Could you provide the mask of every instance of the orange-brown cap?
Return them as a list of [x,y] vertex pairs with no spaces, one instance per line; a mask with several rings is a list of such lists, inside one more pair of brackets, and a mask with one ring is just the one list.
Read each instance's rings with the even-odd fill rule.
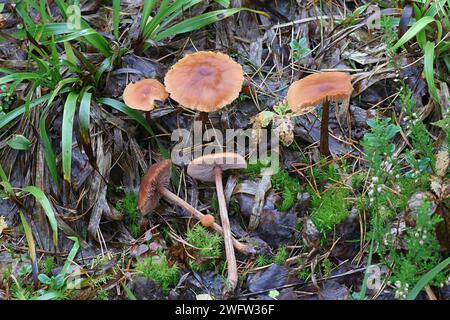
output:
[[210,112],[215,111],[229,104],[237,98],[241,90],[244,79],[244,75],[242,67],[227,55],[219,52],[202,51],[189,54],[177,62],[168,72],[165,77],[165,83],[166,89],[170,94],[171,98],[176,101],[181,105],[187,108],[204,112]]
[[215,220],[214,216],[211,215],[211,214],[207,214],[203,216],[200,221],[203,226],[207,228],[211,227],[214,224]]
[[238,154],[229,152],[210,154],[195,159],[190,162],[187,169],[187,173],[193,178],[198,180],[211,182],[215,180],[215,176],[214,171],[215,167],[220,167],[223,171],[231,169],[242,169],[247,167],[246,161],[243,157]]
[[147,172],[143,178],[140,187],[138,197],[138,208],[142,214],[146,214],[156,208],[157,205],[162,196],[160,192],[160,188],[167,188],[169,184],[170,180],[171,160],[164,160],[150,166]]
[[319,73],[313,74],[294,82],[289,88],[287,96],[288,104],[292,111],[297,114],[303,114],[312,111],[316,105],[328,100],[340,101],[349,97],[353,90],[351,82],[351,77],[349,74],[342,72],[323,72]]
[[144,79],[127,85],[123,93],[123,99],[126,105],[133,109],[145,111],[149,111],[154,109],[155,104],[155,100],[164,101],[168,98],[168,94],[164,87],[164,85],[155,79]]

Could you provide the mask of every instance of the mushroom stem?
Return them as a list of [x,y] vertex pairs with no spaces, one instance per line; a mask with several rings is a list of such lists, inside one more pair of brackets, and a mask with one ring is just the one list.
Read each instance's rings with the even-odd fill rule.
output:
[[204,111],[200,112],[200,113],[199,117],[202,123],[202,125],[206,127],[207,124],[209,120],[209,117],[207,112],[203,112]]
[[238,276],[237,266],[236,259],[232,242],[232,238],[226,203],[224,194],[222,178],[222,169],[217,166],[214,169],[215,180],[220,212],[221,222],[223,230],[224,243],[227,261],[228,277],[227,276],[228,284],[227,292],[233,292],[237,286]]
[[320,133],[320,154],[327,157],[331,155],[329,148],[329,134],[328,130],[329,118],[329,102],[328,100],[323,103],[322,114]]
[[[166,188],[159,188],[158,192],[159,191],[162,196],[171,202],[176,204],[188,212],[193,216],[200,221],[204,216],[204,215],[185,201],[172,192]],[[240,242],[234,238],[232,238],[232,243],[236,250],[241,253],[245,255],[250,255],[254,251],[248,246]],[[215,223],[210,227],[223,236],[224,234],[222,227],[216,223]]]

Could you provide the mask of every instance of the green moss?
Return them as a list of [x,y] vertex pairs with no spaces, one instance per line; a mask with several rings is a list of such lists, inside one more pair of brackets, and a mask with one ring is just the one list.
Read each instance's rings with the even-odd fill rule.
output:
[[277,252],[274,257],[274,263],[275,263],[281,266],[285,263],[289,256],[289,252],[288,251],[285,247],[282,247],[278,249]]
[[255,263],[257,267],[262,267],[270,264],[271,263],[270,258],[265,255],[260,255],[256,257]]
[[126,193],[124,198],[116,202],[116,209],[120,212],[126,215],[126,222],[129,227],[131,235],[136,238],[140,236],[140,228],[139,221],[141,216],[137,208],[137,193]]
[[40,266],[41,264],[41,269],[45,274],[50,275],[55,267],[55,264],[54,257],[50,256],[48,257],[45,258],[45,259],[41,261]]
[[290,176],[286,170],[279,170],[276,174],[272,175],[271,180],[272,186],[275,191],[279,193],[282,199],[280,204],[277,205],[277,209],[282,212],[285,212],[292,208],[292,206],[296,203],[297,199],[297,195],[300,191],[300,185],[298,180]]
[[169,266],[166,256],[162,254],[163,255],[157,256],[149,256],[137,261],[136,266],[136,270],[146,278],[148,279],[152,279],[161,286],[162,291],[165,293],[169,292],[169,287],[174,286],[178,283],[180,276],[179,270],[177,264],[175,263],[171,266]]
[[200,225],[196,225],[193,229],[188,230],[187,235],[187,240],[190,244],[196,248],[193,253],[198,259],[190,259],[188,263],[192,270],[197,272],[207,270],[217,266],[218,259],[222,256],[222,251],[223,241],[221,236],[215,233],[212,233]]
[[322,193],[321,198],[312,192],[311,199],[311,203],[312,211],[311,218],[317,228],[323,235],[333,230],[334,226],[347,218],[348,214],[348,206],[346,198],[349,196],[349,190],[341,186],[335,188],[331,188]]

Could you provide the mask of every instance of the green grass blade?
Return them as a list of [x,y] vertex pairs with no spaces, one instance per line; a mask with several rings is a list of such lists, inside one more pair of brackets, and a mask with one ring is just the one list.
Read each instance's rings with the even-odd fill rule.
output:
[[156,4],[157,0],[148,0],[144,2],[143,10],[140,25],[140,29],[141,33],[144,33],[145,27],[147,24],[148,19]]
[[424,48],[424,71],[427,84],[431,95],[438,104],[440,100],[438,92],[435,84],[434,77],[434,62],[435,54],[434,43],[430,42],[427,42]]
[[22,81],[29,80],[36,80],[41,78],[42,77],[40,74],[29,72],[19,72],[15,73],[12,73],[0,78],[0,85],[13,81],[18,81],[18,80]]
[[243,8],[233,8],[231,9],[225,9],[209,12],[187,19],[164,30],[158,33],[155,38],[155,41],[159,41],[165,38],[171,37],[178,34],[189,32],[199,29],[206,26],[224,19],[237,13],[241,11],[246,10],[259,13],[261,12]]
[[425,274],[420,279],[417,283],[409,293],[407,297],[407,300],[414,300],[420,292],[438,273],[447,268],[450,264],[450,257],[449,257],[443,261],[436,266]]
[[149,125],[145,118],[137,111],[128,107],[123,103],[117,100],[109,98],[101,98],[96,101],[100,104],[107,105],[119,111],[124,113],[136,121],[141,125],[148,131],[151,136],[155,138],[159,149],[161,154],[165,159],[169,159],[169,154],[167,150],[159,141],[156,137],[152,129]]
[[24,192],[29,193],[34,196],[37,201],[42,207],[49,221],[49,223],[53,233],[53,242],[56,248],[58,245],[58,231],[56,217],[50,202],[44,193],[40,188],[33,186],[29,186],[22,189]]
[[44,149],[44,157],[51,176],[58,189],[61,190],[60,182],[57,170],[56,157],[46,130],[46,125],[47,113],[48,112],[44,111],[40,118],[39,123],[39,133]]
[[66,261],[60,273],[64,278],[66,274],[78,251],[80,247],[80,242],[78,238],[76,237],[67,237],[71,240],[74,241],[73,247],[71,249],[68,256]]
[[128,287],[126,284],[123,284],[123,288],[125,293],[126,293],[128,300],[137,300],[136,296],[133,293]]
[[19,213],[22,225],[24,229],[25,235],[27,242],[28,246],[28,250],[32,264],[32,268],[33,278],[36,285],[38,283],[37,278],[39,273],[38,266],[36,251],[36,247],[35,242],[31,228],[21,210]]
[[429,24],[435,21],[432,17],[424,17],[414,23],[411,27],[397,42],[397,43],[389,50],[394,51],[405,44],[406,43],[414,37]]
[[1,182],[0,184],[3,188],[7,195],[14,197],[15,195],[13,189],[5,172],[0,163],[0,176]]
[[225,8],[229,8],[230,4],[230,0],[214,0],[215,2],[219,4]]
[[119,31],[120,13],[121,7],[120,0],[114,0],[112,1],[113,17],[113,33],[116,40],[120,39],[119,38]]
[[[0,117],[0,129],[4,127],[5,126],[24,113],[25,113],[25,108],[26,108],[25,104],[24,104],[7,113],[7,114]],[[30,103],[29,108],[32,109],[48,100],[50,98],[51,94],[47,94],[35,100]]]
[[92,145],[90,135],[90,109],[91,105],[92,95],[89,91],[92,87],[88,87],[82,94],[78,115],[79,123],[79,130],[82,144],[83,148],[89,159],[90,164],[95,168],[97,168],[96,158],[92,148]]
[[65,181],[70,184],[71,180],[71,171],[72,149],[72,144],[73,126],[74,116],[77,104],[78,94],[71,91],[67,98],[64,106],[62,126],[62,139],[61,143],[62,151],[62,156],[63,176]]

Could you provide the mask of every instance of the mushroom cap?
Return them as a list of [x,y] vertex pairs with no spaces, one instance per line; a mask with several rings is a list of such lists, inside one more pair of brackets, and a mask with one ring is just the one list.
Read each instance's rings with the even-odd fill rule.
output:
[[242,67],[227,55],[219,52],[201,51],[187,55],[176,63],[171,68],[167,73],[164,80],[166,89],[170,94],[171,98],[183,106],[187,108],[204,112],[210,112],[218,110],[234,101],[239,96],[244,80],[244,75]]
[[350,97],[353,90],[351,82],[351,77],[349,74],[342,72],[322,72],[320,73],[312,74],[300,80],[296,81],[289,87],[287,96],[288,104],[292,111],[297,114],[303,114],[313,111],[316,105],[324,101],[329,100],[340,101]]
[[171,162],[170,160],[164,160],[150,166],[148,170],[142,179],[138,195],[138,208],[143,215],[155,209],[158,203],[162,196],[158,189],[163,188],[168,188],[170,180]]
[[123,99],[126,105],[133,109],[145,111],[149,111],[154,109],[155,104],[155,100],[165,101],[169,95],[165,89],[162,83],[155,79],[144,79],[133,83],[129,83],[126,87],[123,93]]
[[219,153],[205,155],[201,157],[195,159],[190,162],[187,168],[187,173],[192,177],[197,180],[210,182],[215,181],[215,176],[214,171],[215,167],[220,167],[223,171],[231,169],[239,169],[246,168],[247,164],[244,158],[238,154],[229,152]]
[[214,224],[215,220],[214,216],[213,216],[210,214],[205,214],[200,221],[203,226],[207,228],[211,227]]

